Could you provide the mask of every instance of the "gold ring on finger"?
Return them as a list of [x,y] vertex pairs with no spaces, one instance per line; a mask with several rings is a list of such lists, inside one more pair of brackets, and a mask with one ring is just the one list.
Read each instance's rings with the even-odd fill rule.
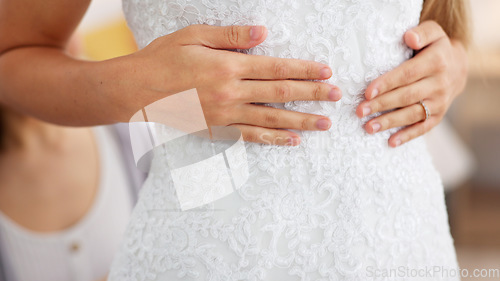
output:
[[426,104],[425,104],[423,100],[422,100],[420,101],[419,102],[419,103],[423,108],[425,112],[425,119],[422,121],[424,121],[428,120],[431,116],[431,113],[429,109]]

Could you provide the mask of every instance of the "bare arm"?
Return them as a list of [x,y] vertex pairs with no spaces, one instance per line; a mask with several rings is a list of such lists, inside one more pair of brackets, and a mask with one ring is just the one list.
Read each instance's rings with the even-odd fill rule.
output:
[[284,129],[325,131],[330,128],[331,122],[327,117],[260,106],[256,104],[302,100],[338,101],[341,97],[340,90],[335,86],[320,82],[304,81],[328,79],[332,74],[330,67],[317,62],[247,55],[226,50],[252,48],[262,43],[267,38],[267,28],[257,26],[242,26],[214,27],[203,25],[191,26],[157,39],[143,49],[131,55],[101,62],[82,62],[69,57],[64,52],[64,46],[89,4],[89,0],[0,0],[0,34],[4,35],[0,43],[0,101],[17,110],[50,122],[67,125],[92,125],[117,122],[127,122],[134,113],[157,100],[196,87],[208,126],[234,126],[239,128],[247,141],[281,145],[297,145],[301,142],[298,134]]
[[42,1],[20,0],[1,0],[0,5],[0,33],[3,37],[0,41],[0,101],[22,112],[50,122],[67,125],[85,125],[107,123],[118,121],[116,112],[104,107],[109,98],[104,93],[96,91],[95,85],[97,78],[82,73],[93,63],[78,61],[67,56],[64,52],[65,45],[88,7],[90,0],[60,0]]

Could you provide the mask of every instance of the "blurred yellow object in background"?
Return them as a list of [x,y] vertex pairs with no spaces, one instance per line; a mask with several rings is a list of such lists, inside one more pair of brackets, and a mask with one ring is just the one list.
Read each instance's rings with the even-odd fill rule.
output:
[[96,29],[87,31],[80,34],[81,38],[81,48],[82,56],[87,59],[99,61],[129,54],[135,52],[137,49],[133,35],[129,29],[124,19],[120,19],[116,21],[108,24]]

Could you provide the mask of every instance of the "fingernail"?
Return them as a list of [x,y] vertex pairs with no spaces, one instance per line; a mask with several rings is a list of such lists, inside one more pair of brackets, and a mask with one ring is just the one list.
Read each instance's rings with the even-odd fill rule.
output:
[[420,37],[418,33],[414,31],[409,31],[412,33],[413,33],[416,39],[417,46],[420,46]]
[[328,67],[324,67],[326,68],[321,69],[320,74],[321,79],[327,79],[331,77],[332,75],[332,70]]
[[332,88],[330,92],[329,93],[328,98],[333,101],[336,101],[341,99],[342,95],[340,90],[336,88]]
[[371,112],[371,108],[367,107],[363,107],[362,112],[363,113],[363,117],[364,117],[370,114]]
[[379,93],[379,90],[378,89],[374,89],[373,91],[372,89],[371,98],[371,99],[375,98]]
[[301,141],[299,137],[293,136],[295,137],[290,137],[288,143],[288,145],[292,146],[296,146],[299,145]]
[[327,119],[321,119],[317,121],[316,125],[318,129],[323,130],[328,130],[331,126],[331,121]]
[[403,142],[399,139],[396,139],[395,142],[396,147],[400,146],[402,143]]
[[420,37],[418,33],[414,32],[416,39],[417,45],[421,46],[420,45]]
[[371,127],[372,127],[372,129],[373,133],[377,133],[381,128],[381,125],[378,123],[373,123]]
[[254,41],[259,40],[263,33],[263,28],[260,26],[255,26],[250,29],[250,39]]

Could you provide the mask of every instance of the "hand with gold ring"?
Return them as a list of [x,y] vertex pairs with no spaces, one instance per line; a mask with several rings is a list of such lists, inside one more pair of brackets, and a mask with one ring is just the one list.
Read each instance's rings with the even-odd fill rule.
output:
[[374,118],[366,123],[365,128],[368,133],[372,134],[397,127],[407,126],[390,137],[389,142],[390,147],[397,147],[428,132],[442,120],[453,100],[464,90],[467,78],[468,64],[465,48],[461,42],[449,38],[438,23],[431,21],[426,21],[405,33],[404,38],[406,45],[418,52],[415,56],[402,64],[398,67],[374,80],[367,88],[365,95],[366,100],[357,107],[356,114],[361,118],[379,112],[394,110]]

